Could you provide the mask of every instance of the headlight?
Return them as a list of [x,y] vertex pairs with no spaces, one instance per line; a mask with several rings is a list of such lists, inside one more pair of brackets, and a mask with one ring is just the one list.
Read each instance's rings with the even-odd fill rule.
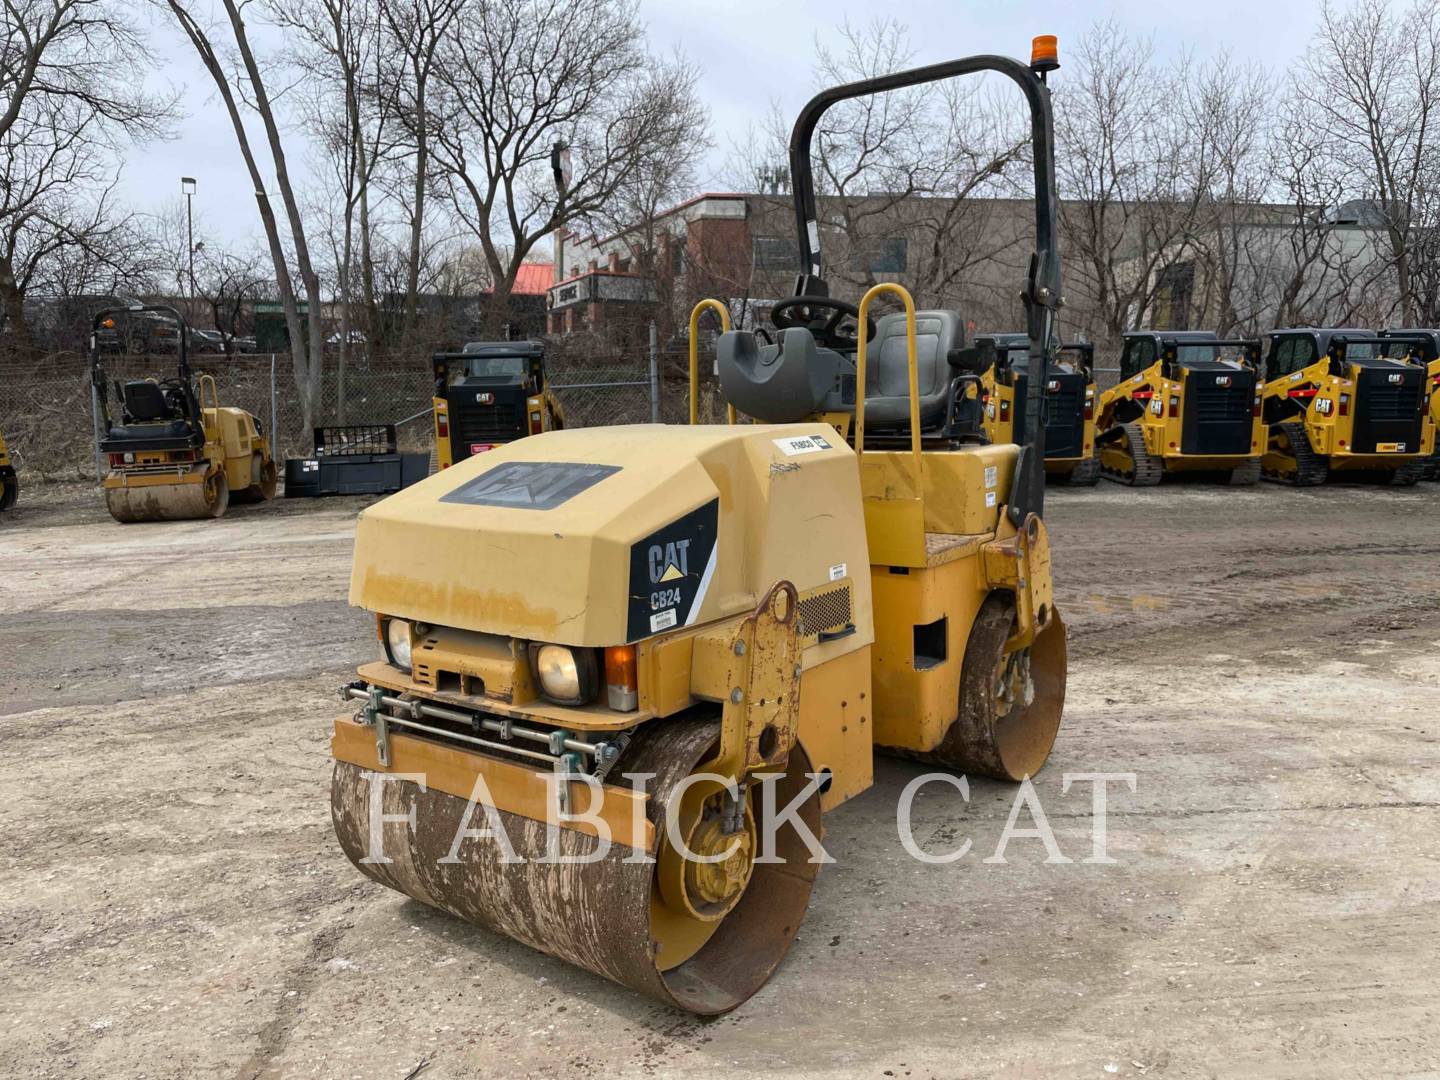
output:
[[542,692],[546,697],[559,704],[584,704],[593,699],[597,687],[598,669],[593,650],[572,648],[558,645],[537,643],[530,646],[531,665]]
[[388,659],[392,664],[409,672],[412,668],[411,624],[405,620],[391,619],[386,622],[385,636]]

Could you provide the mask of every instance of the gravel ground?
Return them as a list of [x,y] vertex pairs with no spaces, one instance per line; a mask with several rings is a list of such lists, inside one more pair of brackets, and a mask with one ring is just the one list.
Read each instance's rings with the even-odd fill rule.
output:
[[[1059,743],[1036,787],[1067,863],[1049,864],[1040,840],[1014,839],[1004,865],[988,863],[1011,809],[1013,789],[975,781],[968,804],[949,788],[927,788],[915,807],[915,837],[937,852],[972,838],[972,853],[950,865],[924,865],[906,856],[895,830],[895,797],[920,767],[882,759],[875,788],[826,818],[830,854],[795,949],[766,989],[727,1018],[700,1023],[367,882],[344,860],[329,831],[327,742],[336,686],[374,652],[372,622],[345,604],[355,499],[237,507],[222,521],[118,527],[90,489],[32,490],[0,526],[0,881],[0,1073],[35,1077],[405,1077],[423,1061],[422,1077],[780,1073],[795,1076],[1439,1076],[1440,758],[1440,484],[1403,492],[1366,488],[1228,490],[1193,484],[1138,492],[1109,485],[1050,496],[1057,588],[1072,634],[1069,698]],[[1088,863],[1093,822],[1088,784],[1061,792],[1064,774],[1130,771],[1137,790],[1111,790],[1108,865]]]

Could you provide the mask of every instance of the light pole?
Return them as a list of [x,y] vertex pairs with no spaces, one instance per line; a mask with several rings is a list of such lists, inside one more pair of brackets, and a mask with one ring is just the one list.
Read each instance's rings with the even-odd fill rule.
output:
[[195,250],[193,232],[193,195],[196,189],[196,180],[191,177],[181,177],[182,191],[185,195],[187,200],[187,244],[189,287],[189,298],[193,303],[195,295],[194,258]]

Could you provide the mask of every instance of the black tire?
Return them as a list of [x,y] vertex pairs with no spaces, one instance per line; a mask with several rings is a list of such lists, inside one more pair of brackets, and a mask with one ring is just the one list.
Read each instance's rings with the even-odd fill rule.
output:
[[[230,492],[227,478],[222,466],[213,478],[213,489],[209,486],[212,481],[207,481],[207,504],[206,511],[209,517],[217,519],[223,517],[228,509],[230,501]],[[213,496],[208,494],[213,490]]]
[[1289,454],[1295,465],[1293,472],[1287,474],[1274,470],[1267,470],[1265,474],[1267,478],[1299,487],[1318,486],[1325,483],[1329,475],[1329,465],[1327,459],[1314,451],[1302,422],[1291,421],[1275,425],[1289,447]]
[[0,511],[8,510],[14,506],[18,500],[19,490],[18,480],[12,470],[6,470],[3,476],[0,476]]
[[231,493],[230,501],[235,504],[245,504],[269,501],[275,497],[278,485],[278,474],[274,459],[266,460],[258,453],[252,456],[252,475],[257,481],[244,488]]

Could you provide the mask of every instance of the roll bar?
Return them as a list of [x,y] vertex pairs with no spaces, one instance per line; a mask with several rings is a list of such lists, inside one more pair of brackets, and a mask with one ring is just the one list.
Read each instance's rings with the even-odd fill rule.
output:
[[829,294],[822,276],[818,211],[811,164],[811,143],[820,119],[829,108],[842,101],[967,75],[995,71],[1019,85],[1029,106],[1034,174],[1035,242],[1022,299],[1025,305],[1030,368],[1040,376],[1028,383],[1025,425],[1014,487],[1007,514],[1018,527],[1028,513],[1041,514],[1044,494],[1044,427],[1041,422],[1043,389],[1048,373],[1052,326],[1061,301],[1057,243],[1053,116],[1045,73],[1057,67],[1051,38],[1046,51],[1037,38],[1034,62],[1028,66],[1015,59],[996,55],[977,55],[850,83],[821,91],[802,108],[790,136],[789,157],[801,268],[794,291],[797,296]]
[[104,421],[108,425],[109,419],[106,384],[98,346],[97,336],[104,320],[111,315],[152,312],[170,316],[177,324],[177,378],[186,388],[186,397],[193,411],[192,422],[203,429],[199,403],[195,393],[193,373],[190,367],[188,351],[189,325],[180,311],[171,305],[155,304],[136,307],[122,307],[116,306],[100,309],[93,317],[89,346],[92,385],[98,394],[98,402]]

